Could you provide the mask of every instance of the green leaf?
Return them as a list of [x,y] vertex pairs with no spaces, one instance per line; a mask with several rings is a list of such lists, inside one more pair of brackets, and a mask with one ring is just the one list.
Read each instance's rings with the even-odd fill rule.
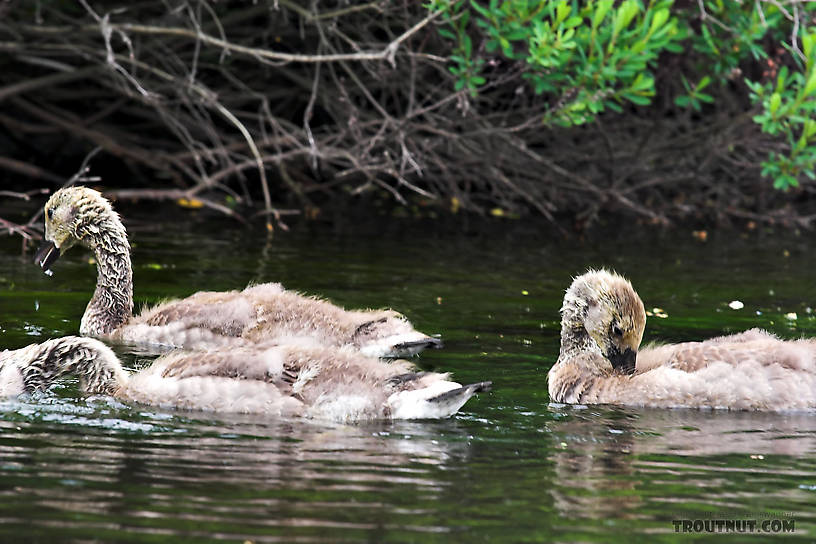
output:
[[703,25],[701,28],[704,40],[714,55],[720,55],[720,51],[715,45],[707,25]]
[[646,97],[639,95],[626,93],[622,96],[628,100],[633,103],[637,105],[645,106],[650,104],[650,99]]
[[594,13],[592,18],[591,25],[593,29],[597,28],[602,21],[605,17],[611,8],[614,0],[600,0],[597,5]]
[[557,26],[563,21],[564,21],[571,12],[571,8],[568,4],[566,0],[561,0],[557,6],[556,11],[555,26]]
[[637,76],[630,86],[631,90],[636,91],[641,91],[653,88],[654,82],[653,78],[650,76],[645,76],[641,71]]
[[622,107],[617,103],[612,101],[607,101],[606,103],[606,107],[607,107],[611,110],[618,113],[622,113],[623,111]]
[[780,93],[784,92],[785,87],[788,77],[788,70],[787,66],[783,66],[780,70],[777,79],[776,92]]
[[661,27],[663,26],[668,19],[670,14],[668,9],[663,8],[655,11],[653,16],[648,34],[652,34]]
[[778,109],[781,103],[781,96],[778,92],[774,92],[769,101],[769,110],[772,115],[774,115]]
[[812,119],[808,119],[805,123],[804,127],[804,131],[805,137],[809,139],[815,135],[816,135],[816,122]]
[[620,31],[627,27],[636,14],[640,11],[639,3],[635,0],[625,0],[617,10],[613,30],[613,35],[618,35]]
[[764,94],[764,88],[761,82],[755,82],[745,78],[744,82],[749,89],[759,97],[762,97]]
[[672,53],[679,54],[683,52],[684,51],[682,46],[678,43],[674,42],[670,42],[665,45],[665,49],[670,52]]
[[813,46],[816,41],[816,33],[812,33],[810,34],[806,34],[802,36],[803,53],[808,61],[812,61],[811,53],[813,50]]
[[803,97],[807,97],[811,95],[816,89],[816,68],[811,73],[805,86],[803,90]]
[[508,32],[504,35],[508,40],[515,41],[526,40],[531,36],[528,30],[524,28],[518,28]]
[[444,28],[439,28],[438,31],[441,36],[449,39],[454,40],[455,38],[455,34],[449,30]]
[[566,28],[573,28],[578,26],[582,24],[583,18],[579,16],[573,16],[566,20],[562,25]]
[[470,2],[472,8],[484,17],[489,19],[491,15],[489,8],[481,6],[477,1],[473,0]]

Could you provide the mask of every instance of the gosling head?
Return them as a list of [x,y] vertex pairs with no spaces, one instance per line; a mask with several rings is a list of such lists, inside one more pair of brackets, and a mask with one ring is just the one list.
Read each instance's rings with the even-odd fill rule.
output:
[[53,263],[72,246],[79,243],[93,249],[101,234],[110,230],[119,231],[124,235],[124,227],[108,201],[98,191],[85,187],[70,187],[55,192],[44,206],[45,228],[43,242],[33,261],[47,272]]
[[574,347],[569,343],[578,344],[580,338],[589,343],[588,349],[599,352],[611,364],[612,368],[626,374],[634,374],[637,352],[644,332],[646,317],[642,301],[632,287],[629,281],[613,272],[602,270],[592,270],[574,279],[565,296],[562,310],[562,352]]
[[385,358],[394,358],[409,357],[417,354],[427,348],[439,349],[443,347],[442,341],[415,330],[405,318],[396,312],[388,310],[383,312],[381,317],[366,322],[358,326],[352,336],[352,343],[364,354],[372,357]]

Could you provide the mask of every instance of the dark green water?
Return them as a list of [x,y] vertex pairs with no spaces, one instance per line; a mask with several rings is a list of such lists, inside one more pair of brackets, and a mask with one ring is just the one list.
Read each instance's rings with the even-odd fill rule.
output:
[[[411,223],[393,224],[378,231],[309,232],[310,228],[268,239],[230,224],[167,225],[162,231],[134,213],[128,225],[132,235],[137,304],[208,290],[240,288],[249,282],[278,281],[291,288],[324,295],[347,307],[389,306],[404,312],[420,330],[441,334],[447,345],[416,360],[422,368],[452,371],[461,382],[493,380],[494,391],[471,400],[455,418],[443,421],[345,426],[302,421],[274,421],[253,417],[168,411],[79,396],[70,381],[37,398],[0,402],[0,542],[482,542],[579,542],[688,541],[691,535],[674,534],[673,519],[793,519],[796,540],[816,539],[816,414],[768,414],[549,406],[545,376],[558,351],[558,308],[571,276],[591,267],[610,266],[631,278],[648,308],[661,307],[669,317],[649,318],[645,340],[692,340],[760,325],[788,338],[816,334],[816,282],[812,273],[816,264],[809,237],[713,236],[705,245],[694,241],[688,232],[652,238],[625,237],[611,229],[592,243],[556,242],[535,232],[516,229],[490,234],[467,234],[440,227],[424,230]],[[19,250],[19,238],[0,238],[0,324],[6,349],[78,331],[80,317],[94,287],[95,270],[84,250],[74,249],[56,265],[54,278],[44,277]],[[149,364],[149,357],[117,349],[132,369]],[[746,535],[695,535],[715,542],[744,540]],[[728,309],[731,300],[743,301],[744,310]]]

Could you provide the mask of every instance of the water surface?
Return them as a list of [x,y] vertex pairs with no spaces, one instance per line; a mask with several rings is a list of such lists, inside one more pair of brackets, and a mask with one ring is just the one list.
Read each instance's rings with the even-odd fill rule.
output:
[[[688,536],[675,534],[672,519],[794,519],[796,532],[786,537],[808,541],[816,539],[816,414],[766,414],[549,405],[545,375],[558,353],[558,307],[572,276],[592,267],[609,266],[631,278],[649,310],[660,308],[667,318],[649,317],[645,340],[693,340],[760,326],[787,338],[816,334],[816,289],[811,272],[816,265],[807,236],[722,233],[701,244],[685,231],[653,236],[610,231],[589,242],[556,239],[535,228],[508,227],[480,229],[395,221],[372,228],[301,227],[272,237],[217,220],[159,225],[137,209],[127,213],[133,246],[136,306],[198,291],[241,288],[250,282],[279,281],[290,288],[326,296],[346,307],[392,307],[405,313],[421,331],[441,334],[447,346],[416,359],[422,369],[451,371],[463,383],[491,379],[495,390],[471,400],[454,419],[439,421],[347,426],[300,420],[275,421],[256,417],[172,411],[116,402],[103,397],[81,398],[70,380],[39,396],[0,402],[0,541],[233,542],[549,542],[686,541]],[[19,239],[1,238],[0,243],[0,326],[5,349],[75,332],[96,280],[88,252],[75,248],[58,262],[50,279],[20,255]],[[149,365],[149,356],[116,346],[129,369]],[[735,299],[744,303],[742,311],[727,307]],[[697,535],[720,543],[724,535]]]

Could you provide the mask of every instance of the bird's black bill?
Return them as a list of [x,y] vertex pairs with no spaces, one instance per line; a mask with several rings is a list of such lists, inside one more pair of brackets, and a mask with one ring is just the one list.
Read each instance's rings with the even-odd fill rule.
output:
[[34,256],[34,263],[39,266],[40,266],[43,271],[49,271],[54,262],[59,258],[60,252],[54,244],[53,242],[45,240],[42,244]]
[[630,375],[634,374],[636,369],[636,352],[629,348],[622,353],[616,350],[609,354],[608,358],[615,370],[617,370],[623,374]]
[[437,338],[428,337],[420,340],[400,343],[395,345],[393,349],[400,350],[406,350],[414,348],[426,348],[439,349],[443,348],[443,341]]

